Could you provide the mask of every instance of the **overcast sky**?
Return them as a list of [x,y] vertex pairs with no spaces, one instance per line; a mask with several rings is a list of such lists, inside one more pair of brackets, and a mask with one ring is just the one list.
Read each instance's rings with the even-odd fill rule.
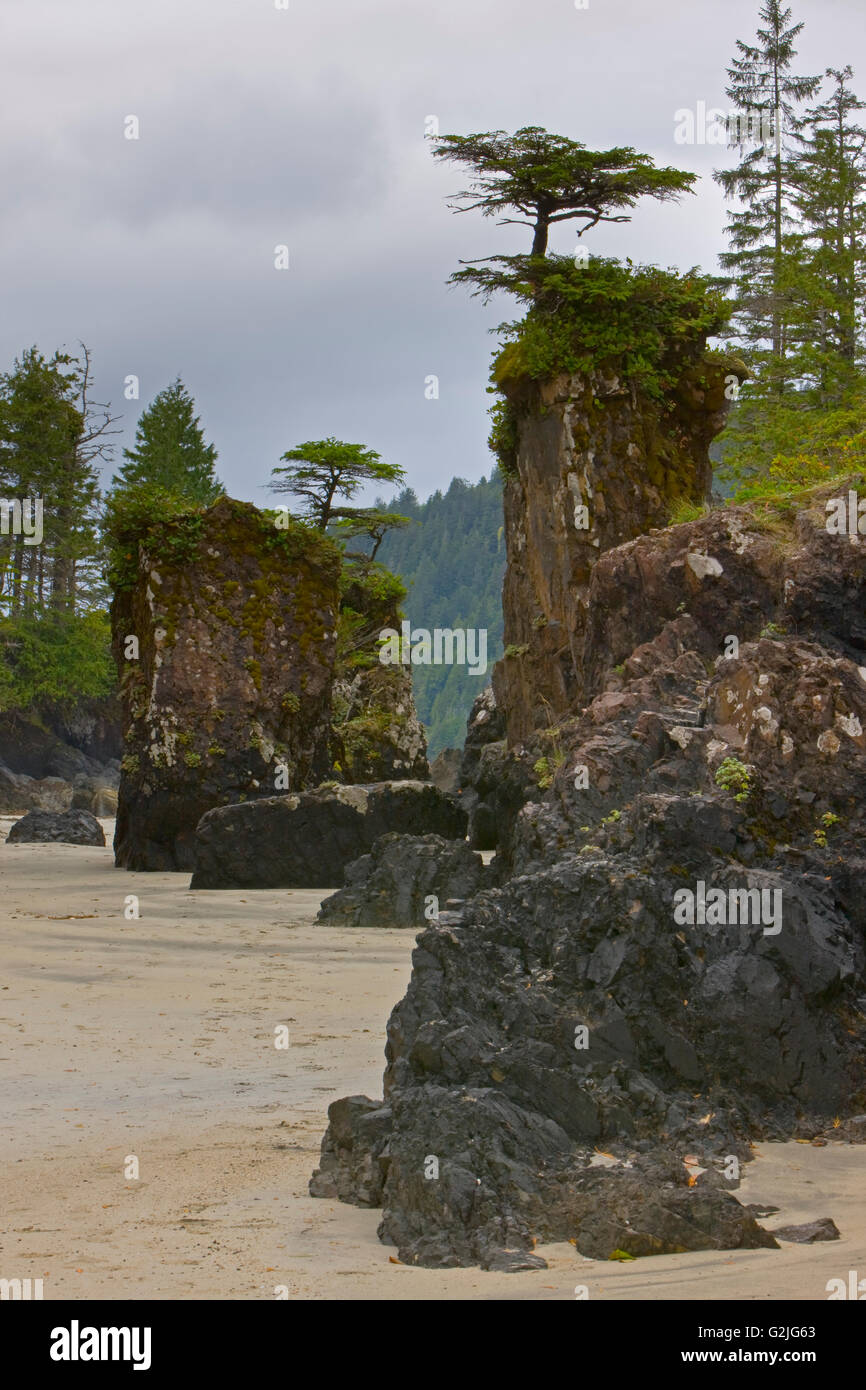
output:
[[[423,136],[432,115],[443,133],[538,125],[598,148],[624,144],[701,175],[697,194],[678,205],[638,208],[630,225],[596,230],[587,241],[592,252],[714,271],[723,242],[724,204],[710,170],[733,159],[726,150],[674,143],[674,112],[701,102],[726,108],[725,70],[738,40],[753,40],[760,0],[592,0],[580,11],[572,0],[287,0],[158,0],[2,0],[3,114],[0,123],[2,370],[32,342],[46,352],[84,340],[93,351],[98,388],[122,415],[128,443],[143,405],[180,373],[220,454],[217,468],[231,495],[273,505],[263,487],[283,450],[327,434],[363,443],[402,466],[421,497],[458,475],[474,480],[489,472],[487,378],[495,323],[516,314],[507,300],[486,308],[445,281],[460,259],[528,249],[530,232],[447,210],[446,197],[465,183],[459,168],[434,161]],[[794,18],[806,21],[796,68],[812,74],[851,62],[866,94],[864,0],[793,0]],[[552,249],[569,252],[576,242],[572,223],[554,230]],[[141,400],[124,401],[124,379],[139,376]],[[274,247],[289,246],[289,270],[274,269]],[[440,398],[425,400],[425,377],[439,376]],[[124,138],[129,115],[139,122],[140,139]]]

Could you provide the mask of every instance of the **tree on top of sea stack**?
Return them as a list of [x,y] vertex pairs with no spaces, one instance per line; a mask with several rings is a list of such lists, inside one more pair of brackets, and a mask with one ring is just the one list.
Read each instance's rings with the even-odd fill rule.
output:
[[208,507],[225,492],[214,470],[217,455],[214,445],[206,443],[193,398],[178,376],[171,385],[160,392],[141,415],[136,432],[135,449],[124,449],[125,462],[113,480],[114,490],[125,492],[130,489],[144,487],[158,488],[175,496]]
[[[437,137],[433,153],[438,158],[468,165],[475,175],[470,188],[453,196],[455,211],[479,209],[487,218],[513,209],[520,217],[500,216],[499,225],[518,224],[533,228],[532,259],[546,256],[551,225],[568,220],[581,220],[578,236],[600,223],[630,221],[629,211],[641,197],[651,197],[658,201],[672,201],[691,191],[696,175],[670,167],[656,168],[651,158],[627,146],[592,152],[583,144],[537,127],[522,127],[513,136],[503,131]],[[475,272],[456,272],[454,279],[472,279]]]
[[324,440],[308,441],[281,455],[286,466],[273,468],[270,491],[298,497],[302,504],[301,517],[323,532],[333,525],[343,541],[365,534],[373,543],[372,559],[387,528],[408,524],[408,519],[380,509],[340,505],[337,499],[352,499],[365,484],[372,482],[398,484],[404,480],[405,470],[399,465],[385,462],[378,453],[359,444],[349,443],[330,437]]

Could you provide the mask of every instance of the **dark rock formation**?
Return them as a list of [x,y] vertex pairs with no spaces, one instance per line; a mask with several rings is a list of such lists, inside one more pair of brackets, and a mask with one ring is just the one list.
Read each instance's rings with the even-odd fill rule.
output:
[[31,811],[11,827],[8,837],[8,843],[48,843],[55,842],[93,846],[105,846],[104,832],[97,819],[85,810],[76,809],[58,813]]
[[722,426],[727,406],[724,383],[732,364],[685,362],[678,386],[670,395],[668,411],[642,396],[613,367],[586,376],[564,376],[539,384],[518,383],[505,390],[515,419],[516,444],[507,468],[504,496],[507,567],[503,594],[505,657],[494,669],[493,682],[498,706],[507,712],[509,743],[519,743],[587,698],[584,640],[588,619],[598,611],[591,594],[592,574],[601,554],[668,521],[673,500],[687,497],[699,501],[709,496],[711,472],[707,446]]
[[346,866],[369,852],[379,837],[396,830],[409,835],[429,833],[448,839],[463,839],[467,818],[457,804],[430,783],[408,781],[344,787],[333,782],[299,795],[269,798],[214,809],[204,816],[194,834],[192,888],[272,887],[341,888]]
[[98,788],[116,788],[119,781],[119,713],[113,700],[84,699],[65,707],[48,705],[26,712],[10,711],[0,715],[0,813],[15,814],[33,809],[58,812],[71,807],[89,809]]
[[15,772],[0,763],[0,814],[19,814],[24,811],[35,810],[49,812],[62,812],[72,807],[74,792],[72,785],[64,780],[56,777],[35,778]]
[[[203,514],[193,513],[150,525],[128,537],[133,571],[118,589],[112,608],[112,633],[127,728],[115,839],[116,864],[136,870],[192,868],[192,841],[198,821],[211,808],[317,784],[330,768],[330,697],[334,663],[339,553],[327,538],[295,524],[284,530],[250,505],[223,498]],[[138,638],[139,658],[126,659],[128,637]]]
[[[571,1239],[591,1257],[774,1243],[730,1193],[729,1162],[748,1160],[748,1142],[762,1138],[866,1137],[866,907],[862,890],[866,828],[866,639],[855,618],[866,588],[866,549],[823,530],[825,489],[799,508],[731,509],[612,549],[592,568],[589,617],[580,630],[580,663],[587,699],[504,755],[537,774],[532,796],[499,832],[499,887],[486,889],[418,937],[409,989],[389,1020],[384,1104],[355,1100],[326,1138],[315,1189],[383,1205],[381,1233],[410,1263],[507,1263],[540,1239]],[[478,741],[468,785],[474,791],[483,759],[502,740]],[[694,1178],[683,1163],[686,1153],[706,1170]]]
[[840,1233],[832,1218],[824,1217],[811,1222],[798,1225],[791,1225],[775,1229],[772,1234],[776,1239],[799,1244],[810,1244],[840,1239]]
[[[461,840],[448,840],[433,834],[418,836],[390,832],[374,842],[371,853],[346,866],[344,888],[323,902],[318,915],[318,921],[344,926],[413,928],[418,931],[452,900],[462,900],[480,891],[484,878],[484,862]],[[432,895],[436,900],[434,905],[427,901]]]
[[504,713],[497,705],[493,687],[486,687],[475,700],[469,717],[460,773],[461,803],[469,816],[469,838],[472,849],[492,850],[505,843],[515,816],[535,789],[530,764],[506,745]]

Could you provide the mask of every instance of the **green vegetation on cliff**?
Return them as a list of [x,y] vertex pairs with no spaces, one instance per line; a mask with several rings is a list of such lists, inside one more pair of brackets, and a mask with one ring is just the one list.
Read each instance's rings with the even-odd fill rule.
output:
[[514,273],[506,277],[511,293],[530,305],[523,319],[499,325],[506,341],[495,360],[492,377],[499,389],[516,385],[522,380],[542,381],[563,373],[589,373],[609,363],[646,394],[660,401],[677,382],[684,357],[725,326],[729,310],[724,297],[711,280],[694,270],[684,275],[657,267],[624,265],[613,259],[593,258],[577,267],[570,257],[552,257],[536,265],[523,257],[508,258]]

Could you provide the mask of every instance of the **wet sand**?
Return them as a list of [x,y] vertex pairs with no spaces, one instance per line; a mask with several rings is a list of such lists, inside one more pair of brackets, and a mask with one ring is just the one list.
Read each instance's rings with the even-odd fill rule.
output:
[[[322,892],[189,892],[185,874],[134,874],[114,869],[111,848],[4,844],[0,846],[0,1189],[3,1193],[0,1278],[43,1278],[44,1298],[273,1299],[280,1288],[291,1298],[438,1299],[575,1299],[575,1285],[585,1285],[591,1299],[827,1299],[826,1282],[855,1270],[866,1279],[866,1146],[761,1145],[738,1194],[743,1201],[777,1205],[770,1228],[830,1215],[843,1239],[814,1246],[659,1257],[622,1264],[584,1260],[570,1244],[538,1247],[550,1269],[506,1275],[471,1269],[435,1271],[403,1266],[375,1234],[380,1213],[308,1197],[307,1182],[316,1164],[329,1101],[350,1093],[380,1096],[386,1019],[409,979],[413,932],[352,930],[313,925]],[[139,897],[139,920],[123,917],[128,895]],[[289,1028],[289,1048],[275,1048],[275,1028]],[[138,1180],[126,1177],[133,1156],[138,1160]],[[0,818],[0,839],[13,821]],[[109,847],[114,823],[105,821]]]

